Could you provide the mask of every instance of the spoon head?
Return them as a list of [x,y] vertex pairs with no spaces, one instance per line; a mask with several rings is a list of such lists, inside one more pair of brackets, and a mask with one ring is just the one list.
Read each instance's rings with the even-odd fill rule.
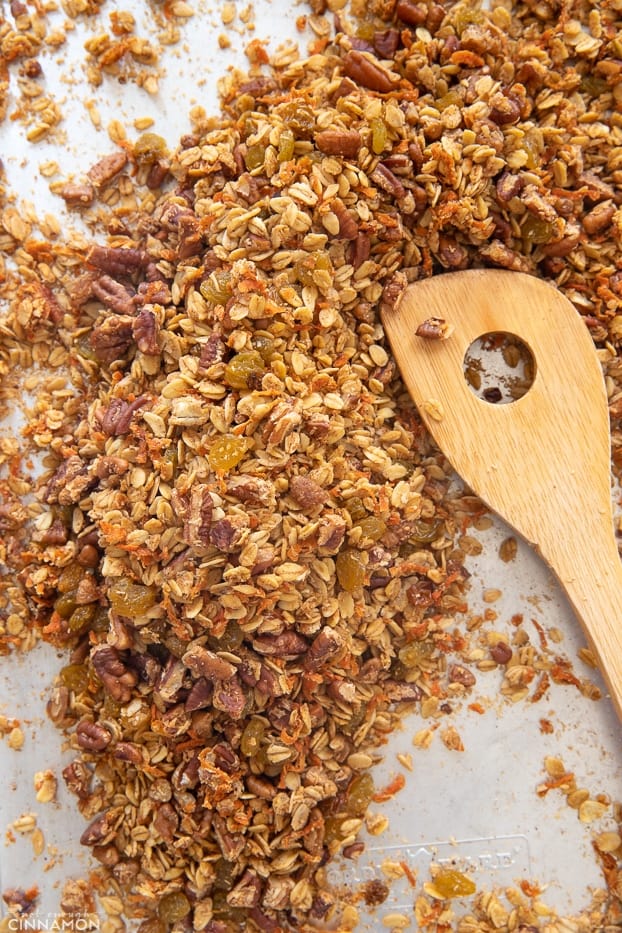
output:
[[[546,556],[576,522],[578,506],[589,515],[602,512],[610,535],[610,448],[608,414],[603,376],[591,337],[573,305],[553,286],[525,274],[493,270],[472,270],[442,275],[408,286],[394,309],[387,309],[382,318],[401,374],[426,426],[459,475],[491,507]],[[464,360],[471,344],[481,336],[493,333],[512,334],[527,345],[535,362],[535,377],[525,396],[509,404],[495,405],[477,397],[466,381]],[[442,320],[447,333],[437,339],[418,335],[427,331],[433,318]]]

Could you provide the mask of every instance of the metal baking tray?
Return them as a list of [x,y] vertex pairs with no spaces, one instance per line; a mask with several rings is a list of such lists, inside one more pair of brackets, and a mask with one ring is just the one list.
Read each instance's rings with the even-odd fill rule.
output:
[[[543,701],[512,703],[499,697],[501,675],[497,670],[479,675],[471,694],[437,730],[437,723],[411,714],[378,753],[383,757],[374,772],[377,787],[388,784],[401,773],[405,787],[386,802],[372,805],[372,815],[386,817],[387,827],[379,836],[365,831],[366,850],[355,860],[340,858],[328,868],[328,880],[356,895],[368,879],[392,876],[392,865],[406,863],[411,871],[392,881],[387,901],[372,910],[359,899],[360,931],[386,930],[386,914],[412,911],[414,898],[429,877],[432,864],[448,865],[468,874],[480,890],[502,890],[528,880],[541,886],[541,901],[565,917],[586,908],[603,879],[592,845],[594,834],[617,829],[613,804],[622,792],[622,755],[618,725],[608,700],[589,700],[572,687],[553,684]],[[134,120],[151,114],[155,130],[172,145],[190,128],[189,108],[199,105],[208,113],[217,114],[217,78],[234,63],[245,66],[243,47],[253,38],[269,39],[272,46],[288,38],[297,41],[304,53],[306,39],[296,31],[291,4],[282,0],[254,0],[254,32],[243,26],[228,32],[234,47],[224,52],[217,44],[222,28],[219,8],[198,6],[195,18],[182,31],[182,42],[163,51],[165,70],[157,96],[111,80],[95,90],[86,83],[81,68],[85,27],[79,24],[60,53],[45,55],[46,83],[62,100],[66,141],[26,144],[21,126],[8,120],[2,125],[4,161],[9,188],[41,214],[48,210],[69,225],[39,166],[56,159],[65,174],[80,173],[113,148],[105,128],[116,119],[132,130]],[[89,857],[77,841],[85,826],[59,776],[68,757],[59,734],[46,718],[45,705],[54,673],[62,663],[50,646],[41,646],[26,655],[3,658],[0,667],[0,714],[20,720],[26,738],[21,751],[10,749],[6,737],[0,741],[0,825],[4,836],[0,851],[0,888],[38,886],[38,918],[54,918],[63,880],[88,873]],[[477,533],[482,553],[469,559],[468,613],[457,625],[492,608],[497,632],[512,632],[512,618],[521,613],[526,626],[540,626],[545,638],[561,632],[559,653],[573,660],[578,675],[600,680],[576,655],[585,644],[579,626],[549,571],[529,548],[520,542],[516,559],[506,564],[498,558],[499,545],[510,532],[497,520]],[[547,757],[560,758],[579,786],[610,802],[599,821],[585,823],[558,790],[539,795]],[[56,803],[36,802],[32,776],[49,768],[60,778]],[[11,828],[22,815],[33,813],[45,839],[43,853],[34,855],[31,836]],[[140,29],[151,30],[149,6],[132,0],[123,7],[134,11]],[[450,751],[439,735],[450,720],[465,748]],[[101,129],[96,130],[87,115],[86,103],[94,99],[101,116]],[[417,733],[433,728],[430,747],[421,749],[412,743]],[[470,897],[452,901],[456,917],[469,911]],[[486,599],[491,587],[501,591],[493,606]],[[3,429],[17,431],[16,423]]]

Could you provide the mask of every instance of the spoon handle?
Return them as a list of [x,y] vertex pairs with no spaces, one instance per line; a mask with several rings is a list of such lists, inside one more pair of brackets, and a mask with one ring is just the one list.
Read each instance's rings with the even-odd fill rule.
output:
[[[619,716],[622,721],[622,572],[612,520],[609,422],[606,393],[601,367],[586,325],[569,301],[549,283],[519,273],[496,270],[471,270],[434,277],[407,287],[394,309],[383,310],[383,321],[400,371],[425,424],[452,465],[474,492],[538,550],[560,580],[591,644]],[[525,395],[511,404],[493,406],[475,396],[464,379],[464,356],[474,340],[486,333],[513,333],[530,348],[535,364],[535,380]],[[432,316],[445,320],[450,332],[446,339],[426,340],[416,333]]]
[[612,531],[611,538],[601,534],[587,540],[582,536],[571,534],[553,556],[543,555],[559,581],[587,635],[612,702],[621,721],[622,719],[622,566]]

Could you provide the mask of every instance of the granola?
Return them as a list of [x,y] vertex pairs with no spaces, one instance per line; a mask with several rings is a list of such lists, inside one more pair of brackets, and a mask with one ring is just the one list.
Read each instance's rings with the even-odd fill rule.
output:
[[[607,369],[614,434],[614,465],[620,466],[620,211],[619,10],[611,6],[495,3],[489,13],[472,4],[399,1],[353,5],[329,20],[320,1],[307,20],[316,37],[306,60],[289,46],[269,57],[258,42],[250,47],[251,73],[222,79],[222,119],[198,125],[172,153],[146,133],[58,188],[59,195],[98,229],[97,237],[41,246],[30,223],[6,206],[0,218],[10,307],[2,328],[0,373],[38,363],[56,370],[38,390],[44,401],[25,431],[46,458],[46,474],[29,503],[16,447],[4,448],[3,558],[20,582],[1,580],[6,650],[39,634],[68,655],[49,705],[50,717],[69,734],[75,758],[62,775],[87,823],[81,837],[101,866],[101,881],[143,931],[348,927],[353,910],[323,883],[323,864],[340,851],[353,856],[367,807],[376,793],[370,771],[377,747],[407,708],[441,720],[486,671],[503,669],[501,693],[513,700],[544,697],[552,678],[594,697],[595,688],[517,622],[515,645],[493,633],[470,658],[454,617],[464,611],[465,559],[473,543],[458,532],[479,506],[452,492],[447,465],[426,436],[389,356],[377,308],[418,277],[481,264],[533,272],[556,283],[584,315]],[[506,909],[495,895],[479,894],[458,931],[544,928],[529,890]],[[114,67],[126,55],[152,66],[153,54],[118,15],[112,33],[87,45],[99,67]],[[609,891],[595,907],[602,928],[620,918],[619,872],[612,834],[598,850]],[[415,901],[420,926],[441,930],[451,897],[437,878]],[[460,751],[462,738],[450,724],[438,731],[448,748]],[[600,802],[589,797],[577,805],[587,822]],[[418,734],[416,748],[431,742],[433,728]],[[427,337],[444,336],[437,322]]]

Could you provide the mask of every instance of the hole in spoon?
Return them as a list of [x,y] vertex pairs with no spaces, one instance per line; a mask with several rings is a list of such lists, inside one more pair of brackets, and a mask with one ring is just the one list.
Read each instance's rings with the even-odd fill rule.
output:
[[514,402],[526,394],[533,383],[535,376],[535,360],[531,351],[525,342],[519,337],[513,334],[502,332],[490,332],[482,335],[470,344],[466,352],[463,365],[465,379],[470,389],[478,397],[492,404],[506,404]]

